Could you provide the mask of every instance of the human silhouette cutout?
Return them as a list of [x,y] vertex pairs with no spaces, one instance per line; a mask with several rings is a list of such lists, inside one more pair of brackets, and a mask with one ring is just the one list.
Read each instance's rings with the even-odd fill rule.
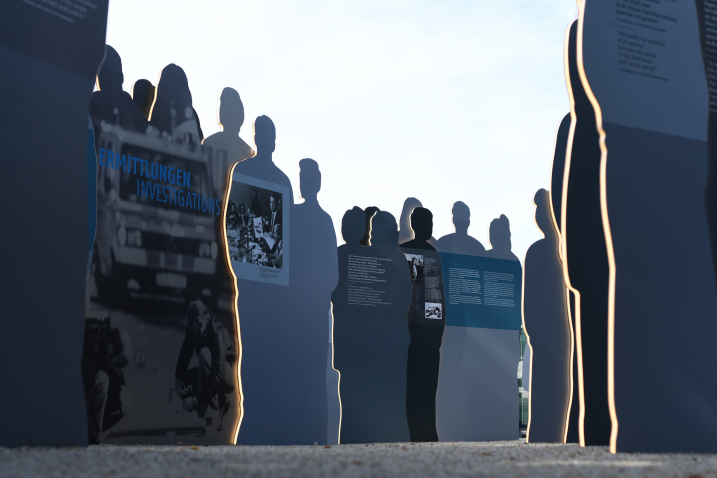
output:
[[[311,426],[317,430],[311,434],[323,437],[322,443],[326,441],[328,413],[326,363],[330,348],[328,341],[331,326],[327,320],[331,306],[331,293],[336,288],[339,278],[336,234],[331,217],[321,208],[317,196],[321,188],[322,178],[318,163],[311,158],[299,160],[300,196],[305,201],[294,206],[291,220],[294,225],[291,248],[297,252],[292,259],[292,303],[296,321],[301,324],[301,348],[304,371],[301,385],[307,395],[300,400],[306,403],[304,412],[305,427]],[[338,400],[338,391],[334,388],[332,398]],[[313,412],[313,417],[308,416]]]
[[468,229],[470,225],[470,209],[464,202],[459,201],[454,204],[452,211],[452,221],[454,226],[455,232],[444,236],[437,240],[435,246],[438,251],[443,252],[463,254],[477,256],[485,255],[486,251],[484,246],[476,239],[468,235]]
[[[571,124],[570,112],[563,117],[557,131],[554,150],[554,157],[552,166],[550,196],[553,219],[560,244],[560,251],[562,251],[562,236],[560,232],[562,217],[563,184],[567,149]],[[572,401],[570,407],[570,414],[568,418],[566,443],[579,443],[579,417],[580,409],[578,384],[577,353],[575,353],[575,345],[573,342],[572,375]],[[574,331],[576,330],[574,305],[575,301],[573,294],[567,289],[566,296],[569,307],[568,311],[573,333],[570,340],[574,342]],[[524,371],[526,362],[524,360]]]
[[581,336],[575,339],[581,341],[584,384],[584,436],[586,445],[609,445],[611,425],[608,403],[608,358],[607,354],[608,332],[607,324],[609,267],[602,220],[600,200],[600,173],[601,153],[594,109],[582,85],[577,65],[577,21],[570,27],[567,52],[567,67],[574,104],[573,108],[576,120],[572,142],[567,148],[570,152],[570,163],[566,164],[567,190],[563,192],[563,205],[561,233],[563,237],[563,260],[567,265],[566,284],[578,291],[579,303],[576,299],[576,323],[579,317]]
[[90,115],[92,119],[95,133],[95,142],[99,148],[98,138],[103,129],[103,124],[108,126],[117,125],[126,130],[144,133],[147,126],[147,121],[140,110],[133,101],[132,97],[122,89],[124,79],[121,58],[115,49],[109,45],[106,45],[104,58],[97,73],[97,86],[98,90],[93,93],[90,105]]
[[490,225],[489,234],[492,249],[486,251],[486,256],[494,258],[519,261],[518,257],[512,252],[510,225],[508,218],[502,214],[499,218],[493,220]]
[[152,105],[154,101],[155,91],[154,85],[148,79],[141,79],[136,81],[132,86],[131,93],[132,99],[138,109],[142,112],[143,116],[147,119],[149,118]]
[[379,207],[370,206],[365,209],[365,231],[364,235],[360,241],[359,240],[360,245],[366,247],[370,245],[371,220],[376,213],[380,211]]
[[532,352],[532,365],[524,363],[524,369],[531,366],[532,376],[532,388],[530,392],[530,423],[527,437],[530,442],[550,442],[557,443],[563,441],[570,395],[570,326],[566,306],[566,292],[559,253],[559,243],[550,210],[550,198],[547,190],[541,189],[536,193],[534,200],[536,206],[535,221],[545,238],[534,242],[527,251],[524,269],[524,296],[523,309],[524,325]]
[[[484,441],[512,439],[516,436],[516,418],[514,398],[518,389],[515,379],[520,351],[515,346],[518,338],[515,330],[467,326],[466,321],[470,311],[464,311],[464,317],[452,316],[453,322],[446,325],[440,352],[440,373],[436,398],[437,428],[440,439],[446,441]],[[461,268],[493,268],[493,263],[477,265],[468,256],[487,257],[487,253],[482,244],[468,235],[468,227],[470,223],[470,209],[462,202],[455,202],[453,209],[453,220],[456,232],[437,239],[436,248],[441,254],[460,255],[455,259]],[[528,367],[524,366],[526,376]]]
[[[300,252],[290,240],[303,226],[295,221],[292,214],[289,220],[290,228],[283,227],[283,267],[290,270],[289,286],[238,278],[238,308],[243,354],[241,371],[245,413],[238,436],[238,444],[270,444],[279,445],[325,443],[327,438],[326,417],[326,352],[328,332],[328,295],[321,316],[316,317],[309,311],[310,319],[303,320],[304,312],[298,311],[295,302],[297,294],[311,284],[302,284],[310,270],[323,266],[315,264],[305,265],[305,272],[295,261],[308,263],[311,259],[302,259],[302,254],[312,257],[312,249]],[[272,162],[276,144],[276,128],[269,116],[258,116],[254,123],[254,139],[257,155],[236,164],[233,174],[240,174],[284,187],[289,191],[282,200],[285,222],[287,211],[294,212],[293,195],[289,178]],[[312,232],[298,232],[298,244],[306,244],[306,240],[300,236]],[[318,205],[306,204],[307,211],[318,211]],[[310,197],[312,188],[308,187],[305,193]],[[316,174],[309,184],[316,184]],[[320,374],[322,378],[321,385],[316,380]]]
[[172,140],[181,144],[188,144],[199,147],[202,137],[198,118],[192,104],[192,97],[189,87],[187,77],[183,69],[173,63],[164,67],[157,82],[155,99],[150,114],[150,126],[161,134],[172,138]]
[[[191,96],[185,74],[175,64],[165,67],[158,82],[155,96],[148,92],[152,85],[139,80],[133,87],[134,98],[120,91],[122,78],[119,58],[108,47],[106,60],[98,76],[99,94],[94,95],[99,106],[114,92],[120,95],[143,127],[132,129],[122,124],[128,115],[115,106],[108,121],[97,118],[102,125],[98,145],[98,215],[93,267],[90,274],[86,318],[109,316],[115,326],[134,332],[137,355],[127,369],[127,393],[134,405],[121,422],[122,443],[175,442],[164,430],[190,429],[195,444],[225,444],[233,442],[240,419],[241,391],[236,368],[223,375],[223,398],[220,402],[210,401],[200,415],[182,413],[183,403],[178,397],[191,397],[197,392],[195,367],[187,365],[182,387],[173,388],[168,400],[164,380],[171,376],[182,344],[181,331],[186,323],[187,305],[199,299],[223,330],[222,340],[235,349],[239,346],[235,315],[233,279],[227,267],[222,215],[224,203],[215,197],[205,156],[200,149],[198,122],[191,106]],[[215,342],[196,335],[193,352],[186,348],[182,356],[190,363],[207,349],[214,363],[220,355]],[[141,103],[153,98],[150,118],[155,126],[150,126],[135,102]],[[127,255],[126,250],[146,258],[138,262]],[[146,221],[145,228],[130,226],[134,221]],[[116,439],[108,435],[99,437],[101,442]],[[190,194],[201,200],[189,201]],[[143,368],[145,360],[153,366]],[[163,187],[168,195],[160,194]]]
[[[407,256],[410,270],[414,273],[412,277],[412,298],[407,317],[411,342],[409,348],[407,364],[407,386],[406,403],[408,423],[411,441],[429,442],[438,440],[436,425],[436,394],[440,363],[440,350],[444,331],[446,314],[440,257],[435,248],[428,242],[431,238],[433,225],[433,214],[427,209],[416,206],[410,216],[410,226],[414,233],[415,238],[400,245],[400,250]],[[429,288],[429,284],[433,284],[434,288]]]
[[230,166],[235,162],[254,156],[254,150],[239,136],[240,130],[244,122],[244,107],[238,92],[234,88],[227,87],[222,90],[219,100],[217,115],[218,122],[222,130],[210,136],[203,141],[203,145],[210,150],[211,165],[210,170],[212,174],[215,191],[218,197],[224,196],[227,185],[227,177]]
[[[710,245],[710,217],[717,213],[715,192],[715,81],[714,4],[710,1],[675,3],[672,13],[685,27],[670,37],[674,55],[660,63],[660,71],[669,74],[669,81],[658,81],[659,89],[649,90],[656,83],[644,77],[631,85],[618,70],[583,77],[599,101],[601,114],[601,205],[610,255],[610,334],[614,348],[614,383],[611,400],[614,419],[611,438],[612,452],[660,452],[717,453],[717,384],[714,377],[714,339],[717,334],[717,286],[714,263],[716,249]],[[604,41],[603,24],[612,30],[611,20],[591,12],[582,33],[582,62],[587,72],[592,64],[608,65],[614,60],[600,47],[624,32],[612,29],[614,37]],[[646,410],[640,392],[650,387],[649,406]],[[617,121],[625,111],[638,112],[627,122]],[[588,27],[589,17],[598,21]],[[572,243],[568,232],[567,247]]]
[[569,112],[562,119],[557,131],[556,136],[551,176],[551,183],[549,192],[553,217],[558,233],[560,237],[561,217],[561,208],[566,152],[571,120]]
[[[65,6],[4,2],[0,19],[0,101],[3,117],[1,132],[3,150],[0,169],[3,185],[0,189],[0,215],[3,231],[0,250],[3,282],[0,295],[3,310],[0,355],[6,366],[0,378],[4,395],[2,402],[4,411],[0,416],[0,447],[34,446],[83,447],[88,444],[88,432],[80,362],[83,346],[83,316],[88,234],[88,113],[96,73],[103,56],[108,6],[108,0],[99,0],[84,10],[83,18],[71,22],[58,11]],[[43,219],[34,221],[20,211],[19,206],[42,212]]]
[[[334,323],[334,364],[340,374],[340,391],[342,410],[340,443],[400,442],[409,440],[406,412],[406,361],[410,339],[406,319],[406,313],[411,301],[410,275],[405,265],[405,257],[398,249],[398,229],[394,217],[389,213],[380,211],[373,215],[370,224],[370,247],[361,247],[358,242],[364,233],[365,213],[356,207],[343,215],[342,234],[347,243],[339,247],[340,281],[332,296]],[[382,285],[377,289],[383,292],[380,304],[367,305],[350,299],[349,291],[356,279],[350,277],[349,267],[356,268],[358,257],[380,262]]]

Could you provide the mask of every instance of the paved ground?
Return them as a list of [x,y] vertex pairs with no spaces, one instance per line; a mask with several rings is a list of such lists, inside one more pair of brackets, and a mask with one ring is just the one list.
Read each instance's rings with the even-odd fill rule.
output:
[[621,454],[611,456],[605,447],[580,448],[575,445],[528,445],[517,442],[414,444],[266,447],[114,446],[56,449],[43,448],[0,449],[0,477],[177,477],[188,478],[213,477],[358,477],[399,476],[476,477],[490,476],[511,477],[597,477],[601,476],[702,478],[717,477],[717,455]]

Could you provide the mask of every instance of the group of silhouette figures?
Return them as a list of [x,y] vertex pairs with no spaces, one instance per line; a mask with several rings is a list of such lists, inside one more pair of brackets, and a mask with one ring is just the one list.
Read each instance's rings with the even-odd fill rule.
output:
[[[566,34],[565,63],[570,109],[557,130],[550,188],[534,194],[536,224],[545,237],[529,247],[523,265],[511,251],[509,219],[502,215],[489,224],[491,250],[469,235],[470,209],[460,201],[453,205],[454,234],[432,238],[432,213],[415,198],[407,199],[399,219],[377,207],[353,208],[343,216],[340,247],[330,217],[317,202],[322,180],[318,162],[308,158],[300,160],[300,203],[294,204],[291,181],[273,162],[277,130],[269,116],[259,116],[252,125],[255,149],[239,137],[245,116],[239,92],[229,87],[220,92],[218,114],[221,131],[205,139],[184,70],[172,63],[163,68],[156,83],[140,78],[127,94],[120,55],[105,43],[108,2],[99,0],[82,21],[68,22],[49,5],[41,10],[31,2],[10,2],[0,18],[0,93],[8,120],[1,129],[4,149],[1,221],[8,233],[2,235],[4,329],[0,357],[9,366],[0,377],[5,393],[0,421],[0,445],[82,445],[93,442],[227,444],[305,444],[337,442],[354,443],[385,441],[488,440],[517,438],[518,332],[515,326],[483,327],[456,319],[443,265],[458,257],[503,264],[523,277],[499,290],[515,294],[530,347],[530,417],[527,441],[610,445],[611,451],[717,452],[717,383],[711,378],[717,323],[717,147],[717,122],[713,1],[644,3],[641,20],[595,0],[578,2],[579,17]],[[233,276],[226,235],[226,206],[235,175],[284,188],[282,263],[289,285]],[[222,210],[215,214],[195,206],[197,198],[217,198]],[[88,274],[87,230],[95,231]],[[43,210],[42,221],[29,219],[32,210]]]
[[[233,388],[212,383],[235,369],[236,361],[212,360],[209,332],[197,329],[184,345],[162,343],[158,352],[176,357],[181,345],[185,364],[177,374],[177,395],[185,399],[185,411],[196,411],[187,395],[185,375],[189,340],[207,367],[195,385],[209,402],[220,403],[218,419],[234,418],[235,428],[225,426],[219,441],[231,441],[238,426],[237,443],[258,444],[326,443],[338,440],[338,421],[331,417],[341,396],[341,442],[408,441],[437,441],[440,436],[474,438],[476,426],[489,438],[513,438],[517,433],[515,390],[519,351],[517,330],[488,331],[457,327],[444,338],[447,315],[440,252],[520,262],[511,251],[509,220],[504,214],[489,224],[491,250],[469,235],[470,208],[459,200],[452,209],[455,232],[438,239],[432,238],[433,216],[415,197],[406,199],[398,224],[394,216],[376,207],[347,210],[342,222],[343,245],[338,247],[331,217],[319,207],[317,196],[322,184],[318,162],[308,158],[299,161],[300,203],[294,205],[291,181],[271,160],[276,146],[276,127],[270,118],[260,115],[253,124],[255,151],[238,136],[244,120],[242,101],[234,88],[224,88],[219,99],[220,132],[204,139],[183,69],[171,63],[162,70],[155,88],[147,79],[134,82],[131,96],[121,88],[124,81],[120,57],[109,44],[97,75],[97,88],[90,106],[96,148],[119,149],[115,154],[134,151],[139,143],[150,158],[193,171],[192,182],[211,185],[213,196],[226,199],[231,193],[233,174],[252,178],[288,189],[281,203],[284,220],[283,258],[290,275],[288,286],[230,276],[223,214],[213,219],[213,241],[218,249],[214,274],[203,278],[207,287],[186,290],[181,297],[210,312],[215,324],[233,335],[241,352],[240,374]],[[98,224],[93,273],[99,289],[106,280],[112,305],[141,311],[143,304],[130,301],[125,289],[127,276],[113,282],[112,276],[119,274],[114,227],[105,227],[123,213],[120,201],[140,201],[140,193],[122,193],[122,180],[133,172],[122,169],[119,181],[111,166],[103,165],[98,176]],[[349,270],[360,257],[380,258],[385,266],[381,305],[368,308],[351,305],[357,291]],[[236,314],[221,309],[219,303],[195,294],[198,289],[219,297],[235,281]],[[98,403],[94,377],[85,377],[89,408],[100,414],[112,396]],[[170,248],[156,264],[141,273],[151,278],[169,268]],[[177,219],[167,240],[170,245],[183,239],[182,222]],[[142,202],[145,221],[158,205]],[[92,416],[97,440],[107,430]],[[484,423],[461,419],[461,413],[483,417]],[[197,413],[211,424],[206,405]],[[483,363],[483,376],[476,377],[475,363]],[[490,416],[503,432],[491,432]],[[203,170],[191,165],[190,159],[206,164]],[[450,396],[457,383],[459,403]],[[484,366],[492,360],[502,362],[502,366]],[[236,221],[235,207],[227,221]],[[234,349],[220,356],[236,356]],[[341,374],[336,391],[336,370]],[[192,317],[186,330],[194,330]],[[477,406],[469,404],[475,399],[483,402]],[[119,197],[110,193],[119,187]],[[160,287],[149,288],[159,295]]]
[[[155,88],[147,79],[134,82],[131,96],[123,91],[122,63],[116,51],[107,45],[90,108],[97,149],[111,143],[108,135],[132,131],[179,147],[185,156],[200,158],[213,196],[226,200],[231,191],[233,174],[252,178],[288,189],[283,199],[284,263],[289,272],[289,286],[229,276],[224,216],[213,217],[213,240],[218,250],[216,268],[210,281],[211,295],[219,296],[231,287],[237,308],[230,313],[208,299],[212,317],[233,335],[241,352],[236,383],[219,397],[220,415],[233,418],[236,427],[227,427],[218,440],[248,444],[303,444],[336,442],[349,443],[409,441],[512,439],[518,434],[515,395],[519,350],[516,330],[451,325],[440,254],[453,254],[521,263],[511,250],[509,219],[503,215],[490,222],[490,250],[469,235],[470,209],[464,202],[455,202],[452,213],[455,232],[435,240],[432,235],[433,215],[415,198],[406,199],[398,223],[393,215],[376,207],[350,209],[343,217],[341,233],[345,243],[337,248],[332,220],[319,204],[321,173],[317,162],[307,157],[299,162],[300,203],[294,204],[291,181],[273,162],[277,128],[268,116],[259,116],[253,124],[255,150],[238,136],[245,117],[238,92],[226,87],[220,95],[218,119],[223,131],[204,139],[184,71],[173,63],[163,69]],[[524,263],[521,308],[532,354],[523,374],[531,373],[529,441],[608,444],[614,426],[608,387],[608,255],[600,209],[599,171],[601,154],[594,110],[580,82],[575,55],[575,27],[568,36],[567,68],[574,101],[572,116],[567,114],[558,128],[550,192],[541,189],[534,196],[536,223],[544,237],[529,248]],[[378,271],[382,287],[367,287],[359,275]],[[212,372],[205,372],[199,389],[212,388]],[[109,240],[99,228],[95,249]],[[108,189],[106,177],[98,179],[97,190]],[[186,302],[197,299],[190,288],[184,296]],[[104,273],[96,253],[96,277]],[[98,218],[111,214],[99,204]],[[332,416],[340,399],[340,420]],[[168,346],[166,354],[176,355],[175,346]]]

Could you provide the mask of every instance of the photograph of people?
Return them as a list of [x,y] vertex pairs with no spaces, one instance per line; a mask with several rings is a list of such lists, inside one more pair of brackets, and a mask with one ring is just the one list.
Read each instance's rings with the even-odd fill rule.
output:
[[271,217],[270,217],[267,225],[268,227],[267,232],[275,231],[274,230],[275,225],[280,225],[282,222],[282,213],[280,207],[280,195],[277,193],[272,193],[270,197],[270,203]]
[[405,254],[406,258],[408,262],[412,282],[423,282],[423,255]]
[[240,204],[239,206],[238,217],[238,222],[239,226],[243,227],[247,227],[249,224],[249,217],[246,212],[244,204]]
[[262,206],[260,200],[259,202],[258,194],[256,189],[255,188],[252,192],[253,198],[252,196],[251,210],[254,212],[255,216],[261,216],[262,214]]
[[239,218],[236,207],[234,203],[230,201],[228,205],[227,216],[227,229],[238,229],[239,225]]
[[[198,416],[205,419],[207,426],[214,425],[219,432],[222,428],[222,421],[231,406],[231,402],[228,397],[234,390],[235,366],[237,354],[235,345],[224,326],[212,316],[207,306],[198,298],[189,303],[186,314],[187,326],[184,341],[180,350],[175,373],[175,392],[182,401],[182,407],[188,412],[196,411]],[[198,367],[190,369],[189,365],[195,354],[198,360]],[[208,416],[206,411],[210,408],[218,413],[214,416]]]
[[133,352],[132,339],[126,331],[111,326],[109,318],[103,320],[91,319],[86,319],[85,330],[84,351],[82,359],[82,373],[84,382],[86,403],[88,412],[89,438],[90,444],[99,444],[104,432],[120,421],[126,415],[126,407],[122,399],[126,387],[124,370],[131,360]]
[[[235,181],[231,191],[227,215],[226,231],[231,260],[280,269],[282,268],[282,236],[285,232],[282,223],[283,214],[282,207],[282,194],[278,192]],[[251,204],[251,208],[245,208],[244,204]],[[232,204],[239,204],[238,208],[232,208]],[[260,211],[268,211],[264,216]]]

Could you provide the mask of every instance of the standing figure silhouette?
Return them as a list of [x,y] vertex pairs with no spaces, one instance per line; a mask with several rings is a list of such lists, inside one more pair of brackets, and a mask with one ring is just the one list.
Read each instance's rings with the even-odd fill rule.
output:
[[[416,206],[410,216],[410,225],[415,235],[414,239],[400,245],[400,250],[406,254],[410,265],[422,260],[422,268],[412,278],[412,297],[407,317],[411,341],[408,352],[406,408],[411,441],[420,442],[439,441],[436,426],[436,396],[440,363],[440,352],[445,324],[445,302],[442,283],[442,274],[440,256],[434,247],[428,242],[431,238],[433,225],[433,214],[427,209]],[[440,312],[437,318],[435,313],[437,305]]]
[[[514,398],[517,391],[516,374],[519,357],[516,347],[516,330],[467,326],[469,313],[461,317],[452,316],[451,321],[445,328],[441,350],[440,369],[437,397],[437,425],[440,438],[447,441],[485,441],[514,439],[516,435],[516,414]],[[481,243],[467,234],[470,223],[470,208],[459,200],[453,206],[453,221],[456,232],[440,238],[437,242],[437,249],[442,254],[485,257],[489,255]],[[495,232],[492,237],[494,250],[499,244],[510,252],[510,243],[504,244],[499,240],[501,220],[491,229]],[[458,259],[465,264],[475,264],[475,259],[466,257]],[[488,262],[481,267],[492,267],[492,263]],[[498,257],[507,257],[505,252]]]
[[[339,247],[340,263],[340,278],[339,285],[332,296],[334,307],[334,332],[335,364],[341,375],[340,386],[342,411],[341,430],[341,443],[398,442],[409,440],[406,410],[406,359],[410,340],[406,320],[406,313],[411,301],[411,283],[404,256],[398,249],[398,231],[395,219],[389,212],[377,212],[370,221],[370,247],[356,246],[356,240],[363,232],[361,213],[359,208],[346,212],[342,231],[348,244]],[[377,289],[383,292],[380,304],[372,306],[356,303],[349,294],[355,280],[350,276],[349,263],[355,269],[359,258],[381,263],[383,285]]]
[[545,237],[531,245],[526,254],[524,273],[524,324],[532,351],[531,358],[530,422],[527,436],[530,442],[563,442],[570,395],[570,326],[566,306],[566,292],[559,253],[559,242],[550,211],[550,199],[547,191],[541,188],[536,194],[534,200],[536,207],[535,221]]
[[563,193],[561,234],[563,238],[563,258],[567,272],[566,283],[576,291],[576,321],[580,323],[581,336],[575,338],[582,350],[584,421],[584,437],[586,445],[609,445],[611,422],[608,404],[608,321],[608,292],[609,270],[600,201],[600,166],[601,160],[600,141],[593,107],[582,85],[578,69],[577,56],[577,20],[569,29],[567,53],[567,71],[574,104],[572,108],[574,116],[572,143],[566,147],[570,155],[569,163],[566,155],[566,188]]
[[[551,177],[551,185],[549,193],[553,219],[558,237],[561,257],[562,262],[563,238],[560,230],[562,222],[562,213],[563,187],[567,149],[571,124],[571,116],[569,112],[563,118],[558,128],[556,137]],[[578,383],[578,369],[577,354],[575,350],[574,333],[576,329],[575,318],[575,296],[568,288],[566,296],[568,311],[572,332],[571,338],[572,358],[572,377],[571,381],[572,385],[570,411],[567,424],[566,443],[579,443],[579,415],[580,411]]]
[[[88,113],[93,82],[103,56],[108,7],[108,0],[92,1],[91,8],[73,4],[84,10],[83,18],[72,20],[58,12],[64,5],[21,2],[3,2],[0,17],[0,99],[3,118],[0,139],[3,149],[0,165],[0,220],[3,230],[0,240],[0,255],[2,267],[0,356],[5,366],[1,378],[3,412],[0,416],[0,447],[34,446],[86,446],[88,442],[86,413],[80,362],[83,346],[83,327],[88,231]],[[25,211],[42,211],[40,220],[32,220]]]
[[318,163],[312,159],[306,158],[299,161],[300,175],[300,195],[304,202],[294,205],[291,220],[294,225],[291,249],[297,253],[292,257],[291,272],[291,285],[294,320],[301,324],[301,350],[304,367],[302,385],[305,389],[307,406],[304,412],[305,426],[314,429],[317,436],[323,434],[321,444],[327,441],[328,399],[338,400],[338,391],[334,389],[330,398],[327,394],[327,357],[330,351],[328,340],[331,325],[327,319],[330,312],[332,291],[336,288],[339,278],[336,234],[331,217],[321,208],[317,196],[321,188],[322,178]]
[[[283,247],[283,268],[289,268],[290,275],[289,286],[238,278],[238,307],[242,344],[241,378],[244,396],[244,416],[238,436],[238,444],[264,444],[279,445],[325,443],[327,437],[326,422],[326,370],[325,355],[328,332],[328,295],[321,317],[309,311],[310,319],[296,309],[294,287],[304,290],[305,273],[294,261],[309,262],[299,256],[312,251],[299,251],[291,241],[298,230],[298,243],[306,243],[299,230],[304,227],[293,219],[293,193],[289,178],[272,162],[276,144],[276,127],[268,116],[259,116],[254,123],[254,140],[258,154],[237,164],[233,172],[288,188],[282,200],[284,214],[290,210],[289,227],[282,227]],[[311,264],[304,267],[311,270],[318,265]],[[304,192],[309,196],[310,187]],[[322,383],[316,380],[320,374]]]

